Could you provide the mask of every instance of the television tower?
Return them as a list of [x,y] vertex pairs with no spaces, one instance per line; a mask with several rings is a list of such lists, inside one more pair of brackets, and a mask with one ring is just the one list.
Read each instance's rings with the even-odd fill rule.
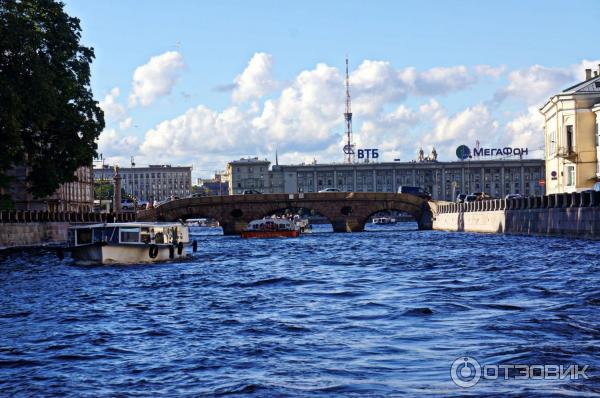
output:
[[342,148],[345,155],[345,163],[353,163],[354,159],[354,145],[352,142],[352,123],[351,100],[349,86],[348,56],[346,59],[346,99],[344,116],[345,120],[345,132],[347,139],[346,145]]

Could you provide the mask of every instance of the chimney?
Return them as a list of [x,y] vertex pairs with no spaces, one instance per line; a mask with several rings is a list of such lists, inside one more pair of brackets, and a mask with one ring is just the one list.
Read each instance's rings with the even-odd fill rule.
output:
[[586,78],[584,79],[589,80],[592,76],[592,70],[590,69],[585,69],[585,72]]

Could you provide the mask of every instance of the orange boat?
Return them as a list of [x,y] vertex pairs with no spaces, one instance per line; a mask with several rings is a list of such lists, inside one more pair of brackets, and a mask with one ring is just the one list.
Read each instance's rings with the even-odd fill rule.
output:
[[241,234],[241,238],[271,238],[278,237],[295,238],[300,235],[300,229],[295,222],[287,219],[265,218],[267,219],[255,220],[251,221],[245,230]]

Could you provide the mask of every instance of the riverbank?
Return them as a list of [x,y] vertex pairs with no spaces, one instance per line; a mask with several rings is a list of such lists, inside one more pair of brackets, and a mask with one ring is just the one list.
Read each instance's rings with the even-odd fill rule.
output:
[[595,195],[583,196],[576,194],[568,194],[559,196],[522,199],[515,201],[495,200],[462,204],[448,203],[438,205],[433,225],[433,230],[439,230],[459,232],[475,232],[508,234],[563,237],[600,240],[600,206]]

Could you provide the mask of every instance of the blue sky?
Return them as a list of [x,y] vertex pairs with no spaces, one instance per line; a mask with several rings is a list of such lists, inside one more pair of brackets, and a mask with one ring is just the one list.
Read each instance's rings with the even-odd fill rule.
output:
[[546,1],[376,2],[342,1],[316,2],[234,1],[212,2],[178,1],[66,1],[67,12],[81,19],[84,44],[94,47],[96,55],[92,70],[92,91],[107,113],[107,127],[100,140],[100,149],[109,160],[125,166],[133,155],[139,164],[163,162],[194,165],[194,176],[206,176],[224,166],[227,160],[249,155],[273,158],[276,147],[283,162],[297,163],[315,158],[320,162],[341,161],[342,118],[344,98],[343,73],[345,55],[349,54],[353,100],[355,141],[359,147],[379,147],[383,160],[412,160],[419,146],[436,146],[442,160],[453,160],[453,148],[459,143],[473,144],[477,138],[484,145],[518,145],[538,149],[543,143],[541,120],[536,110],[552,93],[582,79],[584,66],[599,68],[593,42],[600,3],[594,1],[560,2]]

